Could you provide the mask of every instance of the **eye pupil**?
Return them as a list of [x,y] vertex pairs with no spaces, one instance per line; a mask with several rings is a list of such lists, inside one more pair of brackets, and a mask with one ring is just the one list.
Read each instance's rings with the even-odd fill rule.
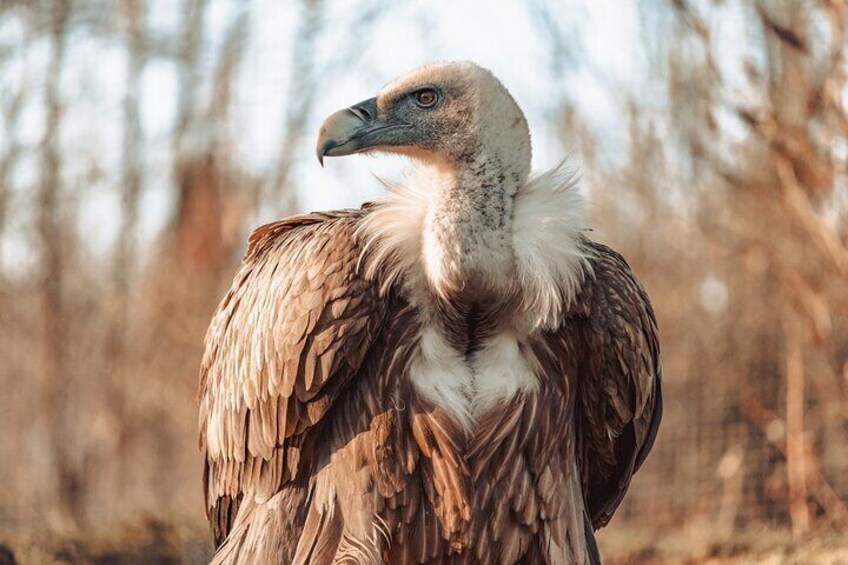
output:
[[415,94],[416,101],[422,106],[427,107],[432,106],[436,101],[436,95],[434,91],[430,90],[422,90]]

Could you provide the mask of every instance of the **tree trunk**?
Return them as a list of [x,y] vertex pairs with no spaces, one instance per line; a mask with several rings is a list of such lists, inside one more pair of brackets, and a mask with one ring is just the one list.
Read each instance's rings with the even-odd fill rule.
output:
[[71,461],[72,446],[66,433],[68,420],[69,375],[66,369],[66,322],[63,291],[64,263],[62,223],[60,217],[61,162],[60,158],[59,137],[63,112],[60,90],[60,81],[65,49],[69,6],[67,0],[56,0],[53,6],[50,25],[51,57],[47,71],[45,90],[46,127],[41,145],[42,173],[37,193],[38,218],[37,225],[42,251],[40,294],[43,323],[43,352],[42,407],[49,447],[54,461],[56,476],[58,511],[62,527],[74,529],[80,525],[82,518],[82,480]]

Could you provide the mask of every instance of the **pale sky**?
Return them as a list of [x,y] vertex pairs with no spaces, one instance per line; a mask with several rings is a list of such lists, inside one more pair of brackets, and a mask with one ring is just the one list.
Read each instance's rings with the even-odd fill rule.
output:
[[[379,24],[363,33],[347,24],[361,3],[344,0],[329,1],[332,22],[320,41],[317,58],[329,58],[337,48],[355,49],[356,65],[348,71],[324,77],[307,126],[315,132],[323,117],[338,109],[374,95],[390,78],[430,61],[470,59],[492,70],[508,87],[526,113],[533,137],[535,169],[546,169],[558,163],[567,153],[555,137],[554,113],[563,98],[571,99],[598,134],[607,160],[624,153],[627,123],[623,123],[619,94],[646,88],[644,79],[661,61],[650,61],[650,47],[659,35],[653,27],[669,24],[665,15],[640,15],[638,0],[571,0],[549,10],[575,49],[568,58],[553,62],[548,38],[540,34],[539,14],[528,3],[515,0],[498,2],[437,0],[393,3]],[[119,228],[120,204],[117,181],[119,177],[122,118],[121,111],[126,63],[123,44],[80,32],[70,37],[62,83],[63,96],[71,102],[62,131],[65,184],[81,195],[77,207],[82,235],[95,253],[108,252]],[[235,96],[231,128],[237,157],[250,171],[260,174],[271,170],[280,143],[282,116],[288,90],[290,50],[298,19],[297,4],[275,0],[253,0],[248,38]],[[143,157],[147,166],[142,193],[142,238],[149,241],[171,217],[170,135],[178,91],[177,72],[171,63],[154,58],[146,65],[141,83],[140,109],[144,138]],[[314,156],[314,140],[310,135],[299,147],[293,177],[304,210],[355,206],[381,191],[371,173],[396,178],[402,160],[362,156],[331,160],[321,170]],[[27,101],[18,131],[27,151],[14,173],[16,214],[0,243],[0,262],[26,268],[28,203],[38,178],[38,144],[44,129],[43,101],[39,90]],[[4,91],[24,81],[39,85],[50,50],[45,40],[22,50],[24,28],[18,19],[0,16],[0,44],[21,54],[0,70]],[[226,27],[241,3],[231,0],[211,0],[205,24],[208,37],[201,55],[200,75],[208,83]],[[148,29],[161,35],[180,28],[181,4],[170,0],[149,1]],[[738,19],[731,12],[718,31],[731,46],[740,40]],[[643,92],[645,104],[662,103],[663,92]],[[273,219],[273,210],[265,209],[253,220],[257,223]],[[0,127],[0,146],[6,142]]]

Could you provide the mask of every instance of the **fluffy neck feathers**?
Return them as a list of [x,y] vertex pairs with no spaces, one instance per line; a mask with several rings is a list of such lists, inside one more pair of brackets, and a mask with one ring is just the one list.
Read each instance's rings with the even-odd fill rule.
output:
[[[559,324],[588,270],[587,251],[583,243],[583,200],[573,182],[572,176],[560,167],[526,181],[514,181],[495,167],[475,171],[472,166],[459,171],[443,167],[422,168],[399,185],[385,183],[390,192],[364,218],[360,231],[364,241],[364,271],[366,276],[381,283],[383,292],[400,283],[414,303],[424,307],[434,294],[448,301],[469,282],[496,292],[518,293],[524,331],[554,327]],[[465,183],[469,174],[479,182]]]

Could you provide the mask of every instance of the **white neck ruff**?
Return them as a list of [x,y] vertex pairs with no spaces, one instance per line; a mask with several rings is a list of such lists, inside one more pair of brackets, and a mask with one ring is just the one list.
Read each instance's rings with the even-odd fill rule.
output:
[[[510,228],[514,270],[500,275],[517,285],[527,331],[556,328],[560,323],[591,267],[588,261],[590,254],[583,241],[585,203],[574,181],[574,175],[561,164],[551,170],[532,177],[520,186],[515,197]],[[383,181],[388,192],[364,218],[358,234],[363,238],[362,266],[368,279],[380,282],[382,294],[394,285],[403,286],[413,300],[422,300],[423,287],[440,294],[440,265],[431,257],[444,255],[444,250],[429,250],[426,242],[434,239],[425,235],[428,214],[444,180],[424,169],[398,184]]]

